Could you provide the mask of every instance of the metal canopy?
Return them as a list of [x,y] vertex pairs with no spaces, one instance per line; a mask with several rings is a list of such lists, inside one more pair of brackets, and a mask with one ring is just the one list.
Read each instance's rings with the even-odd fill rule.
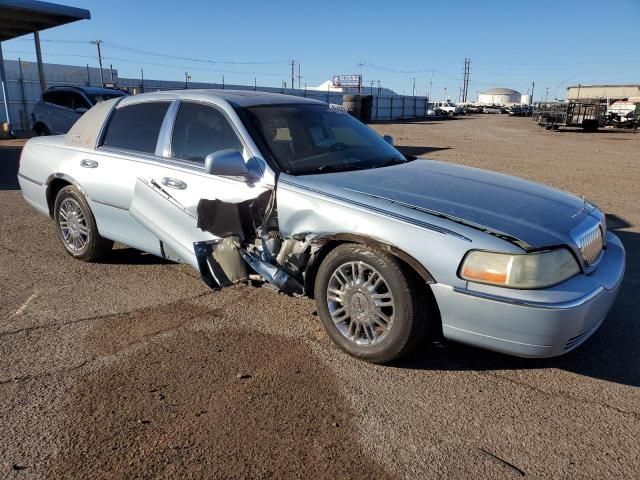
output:
[[91,18],[89,10],[33,0],[0,0],[0,42],[79,20]]

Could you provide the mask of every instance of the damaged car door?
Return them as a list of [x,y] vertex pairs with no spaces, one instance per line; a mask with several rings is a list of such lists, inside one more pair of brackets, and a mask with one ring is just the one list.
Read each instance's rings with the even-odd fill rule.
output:
[[172,166],[163,165],[151,177],[138,178],[129,213],[160,239],[164,256],[172,260],[189,264],[203,272],[203,277],[210,286],[224,286],[247,277],[246,264],[240,255],[239,247],[246,237],[253,235],[252,208],[260,199],[271,197],[272,188],[259,185],[260,177],[258,170],[249,167],[251,154],[223,111],[212,105],[185,101],[178,108],[168,141],[166,154]]

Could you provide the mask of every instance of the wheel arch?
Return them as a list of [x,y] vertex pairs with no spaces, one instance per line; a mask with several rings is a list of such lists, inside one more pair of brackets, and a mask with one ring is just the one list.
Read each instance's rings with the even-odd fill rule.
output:
[[336,233],[332,234],[319,236],[311,241],[309,248],[316,248],[310,255],[310,259],[305,271],[304,286],[306,295],[313,299],[313,292],[315,280],[319,266],[327,255],[331,251],[339,245],[345,243],[355,243],[365,245],[382,250],[392,255],[397,258],[411,271],[427,284],[437,283],[433,277],[426,267],[425,267],[412,256],[397,247],[379,239],[369,236],[350,233]]
[[314,296],[314,286],[319,266],[327,255],[340,244],[353,243],[365,245],[387,252],[397,258],[406,269],[415,276],[415,280],[418,287],[422,286],[425,297],[429,299],[428,304],[428,315],[432,320],[427,326],[427,335],[433,339],[443,339],[441,314],[435,297],[429,285],[437,283],[427,268],[410,255],[401,249],[382,240],[367,236],[350,233],[336,233],[317,237],[310,242],[310,248],[316,247],[317,249],[311,253],[304,275],[304,294],[313,300]]
[[49,133],[49,134],[53,133],[51,128],[47,123],[47,122],[41,119],[38,119],[33,122],[32,130],[38,132],[38,127],[41,126],[45,128]]
[[71,185],[77,187],[84,196],[87,197],[85,192],[75,179],[66,174],[60,173],[54,173],[48,177],[45,183],[47,187],[46,192],[46,199],[50,217],[53,218],[54,214],[54,210],[55,200],[60,190],[65,187]]

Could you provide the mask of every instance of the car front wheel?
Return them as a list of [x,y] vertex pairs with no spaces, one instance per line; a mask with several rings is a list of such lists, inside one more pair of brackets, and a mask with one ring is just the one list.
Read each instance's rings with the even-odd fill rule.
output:
[[316,279],[314,292],[320,318],[328,335],[345,352],[359,359],[374,363],[386,363],[408,354],[422,339],[427,326],[426,309],[426,298],[413,275],[393,256],[380,250],[359,244],[342,244],[330,252],[320,266]]
[[54,208],[54,217],[59,237],[68,254],[79,260],[90,262],[98,260],[111,250],[113,242],[104,238],[99,235],[93,215],[86,200],[80,191],[74,186],[67,186],[62,188],[56,197]]

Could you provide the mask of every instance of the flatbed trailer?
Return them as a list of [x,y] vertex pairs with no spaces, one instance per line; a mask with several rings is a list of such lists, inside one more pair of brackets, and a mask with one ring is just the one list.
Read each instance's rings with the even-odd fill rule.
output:
[[585,101],[583,102],[570,102],[566,103],[562,102],[542,103],[536,104],[532,117],[536,121],[538,125],[549,130],[556,130],[562,127],[572,127],[581,128],[587,131],[595,131],[600,127],[605,126],[607,108],[606,104],[596,101]]

